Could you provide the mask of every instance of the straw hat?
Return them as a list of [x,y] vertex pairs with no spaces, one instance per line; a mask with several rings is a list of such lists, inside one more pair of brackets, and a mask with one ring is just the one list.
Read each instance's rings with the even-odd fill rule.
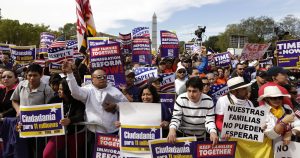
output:
[[258,99],[258,101],[260,101],[264,99],[264,98],[273,97],[285,97],[285,96],[290,98],[290,95],[288,94],[283,94],[277,86],[268,86],[264,88],[264,91],[263,95],[261,95]]
[[247,83],[245,82],[243,77],[234,77],[230,79],[227,81],[227,83],[229,90],[234,90],[242,88],[251,86],[252,83]]

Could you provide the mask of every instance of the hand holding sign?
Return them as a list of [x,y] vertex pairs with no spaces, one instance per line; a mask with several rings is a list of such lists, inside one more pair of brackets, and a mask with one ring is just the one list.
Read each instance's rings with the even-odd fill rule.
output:
[[72,63],[66,59],[65,59],[62,65],[62,71],[65,73],[69,74],[73,72],[72,69]]

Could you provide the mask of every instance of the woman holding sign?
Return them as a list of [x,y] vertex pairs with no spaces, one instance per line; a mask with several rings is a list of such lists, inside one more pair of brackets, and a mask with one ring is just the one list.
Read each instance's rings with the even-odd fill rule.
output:
[[[66,126],[68,153],[69,157],[76,157],[76,150],[77,152],[77,156],[79,157],[83,156],[84,152],[82,150],[84,146],[84,131],[83,126],[77,126],[77,130],[74,125],[70,125],[73,123],[84,121],[84,115],[85,107],[83,103],[73,98],[70,91],[66,80],[62,80],[60,84],[59,83],[58,97],[55,97],[50,100],[50,103],[56,103],[63,102],[65,118],[64,118],[59,122],[64,126]],[[57,153],[65,147],[65,136],[63,135],[64,136],[51,137],[46,146],[43,153],[43,158],[52,158],[56,157],[56,153]],[[75,136],[77,133],[77,142],[75,142],[76,136]],[[77,150],[76,147],[76,143],[77,145]],[[57,149],[58,151],[55,150]]]

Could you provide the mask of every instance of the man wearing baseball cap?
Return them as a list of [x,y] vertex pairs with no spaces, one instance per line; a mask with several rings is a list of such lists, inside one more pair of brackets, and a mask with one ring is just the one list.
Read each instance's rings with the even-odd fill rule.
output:
[[[289,94],[287,90],[283,87],[286,84],[288,84],[288,74],[287,76],[288,71],[284,69],[283,68],[278,66],[276,66],[269,68],[267,72],[267,76],[266,80],[269,81],[265,84],[260,87],[262,88],[259,88],[258,95],[259,96],[263,95],[264,89],[265,87],[270,86],[277,86],[283,94]],[[293,110],[293,106],[291,101],[290,98],[284,96],[283,103],[289,105]],[[259,105],[263,105],[264,103],[264,101],[260,101],[259,104]]]
[[249,98],[251,100],[255,107],[258,107],[259,105],[257,100],[258,96],[258,92],[259,88],[260,87],[264,84],[266,83],[267,72],[266,69],[260,69],[256,71],[256,76],[254,82],[251,86],[251,94]]

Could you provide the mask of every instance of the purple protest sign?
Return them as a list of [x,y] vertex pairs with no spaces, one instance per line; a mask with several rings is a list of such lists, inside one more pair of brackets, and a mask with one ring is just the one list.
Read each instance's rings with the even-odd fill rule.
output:
[[21,131],[20,133],[20,137],[26,138],[27,137],[41,137],[59,135],[63,135],[65,134],[64,127],[59,123],[60,121],[63,117],[63,107],[62,103],[57,103],[55,104],[36,105],[34,106],[20,106],[20,121],[22,125]]
[[139,152],[141,153],[148,152],[150,151],[148,143],[148,140],[152,140],[161,138],[162,131],[161,130],[160,126],[135,126],[125,125],[121,125],[121,150],[125,151],[134,152]]
[[114,158],[119,158],[120,156],[120,148],[119,139],[117,135],[108,134],[104,134],[96,133],[96,142],[95,144],[93,157],[96,158],[109,158],[107,157]]
[[149,27],[137,27],[133,29],[132,32],[133,38],[140,37],[148,37],[149,39],[150,35]]
[[176,96],[176,94],[174,93],[162,93],[158,94],[160,95],[160,101],[162,108],[162,119],[166,121],[167,121],[171,120],[173,112]]
[[184,137],[182,138],[177,138],[175,143],[174,144],[168,143],[166,138],[162,139],[152,140],[149,141],[149,146],[152,154],[152,158],[164,158],[181,157],[192,158],[194,151],[194,145],[193,145],[196,140],[196,138],[194,137]]
[[124,54],[131,54],[132,50],[132,44],[131,33],[125,34],[123,34],[119,33],[119,37],[121,41],[120,40],[121,44],[121,53]]
[[271,58],[262,60],[259,61],[260,67],[264,68],[267,64],[268,65],[274,66],[273,65],[272,59],[274,58]]
[[10,51],[10,46],[11,45],[7,44],[0,43],[0,51]]
[[35,46],[10,46],[11,50],[11,55],[13,60],[17,63],[21,65],[24,65],[32,63],[35,59],[36,55],[36,50]]
[[186,52],[192,52],[194,43],[186,43],[185,45],[184,43],[184,48]]
[[231,63],[230,52],[224,52],[226,53],[215,54],[213,57],[215,64],[215,66],[220,67],[225,67],[230,65]]
[[47,47],[48,47],[52,44],[55,39],[55,35],[47,32],[42,32],[40,35],[40,45],[44,45],[43,44]]
[[175,73],[171,73],[167,74],[159,74],[159,78],[161,78],[162,79],[160,83],[160,87],[161,85],[160,90],[162,92],[175,92]]
[[152,60],[151,53],[151,43],[150,38],[142,37],[137,37],[139,38],[134,38],[132,44],[133,42],[132,57],[132,62],[134,63],[147,64],[151,64]]
[[171,57],[175,58],[178,57],[179,53],[179,41],[177,37],[176,33],[170,31],[162,30],[160,31],[161,43],[161,47],[160,54],[161,52],[161,57]]
[[118,86],[122,84],[125,84],[125,77],[123,65],[121,58],[120,49],[120,43],[116,42],[106,44],[104,41],[104,43],[100,41],[98,42],[95,40],[88,40],[88,42],[90,50],[90,63],[91,69],[102,68],[106,71],[107,77],[108,82],[109,82],[114,86]]
[[212,146],[212,142],[195,142],[195,148],[193,158],[233,158],[235,157],[236,143],[237,142],[231,141],[225,141],[221,142],[217,142],[219,143],[213,147]]
[[290,40],[288,41],[280,41],[276,43],[277,47],[278,58],[277,59],[278,66],[283,67],[289,69],[296,68],[300,68],[300,60],[299,56],[300,50],[300,40]]

